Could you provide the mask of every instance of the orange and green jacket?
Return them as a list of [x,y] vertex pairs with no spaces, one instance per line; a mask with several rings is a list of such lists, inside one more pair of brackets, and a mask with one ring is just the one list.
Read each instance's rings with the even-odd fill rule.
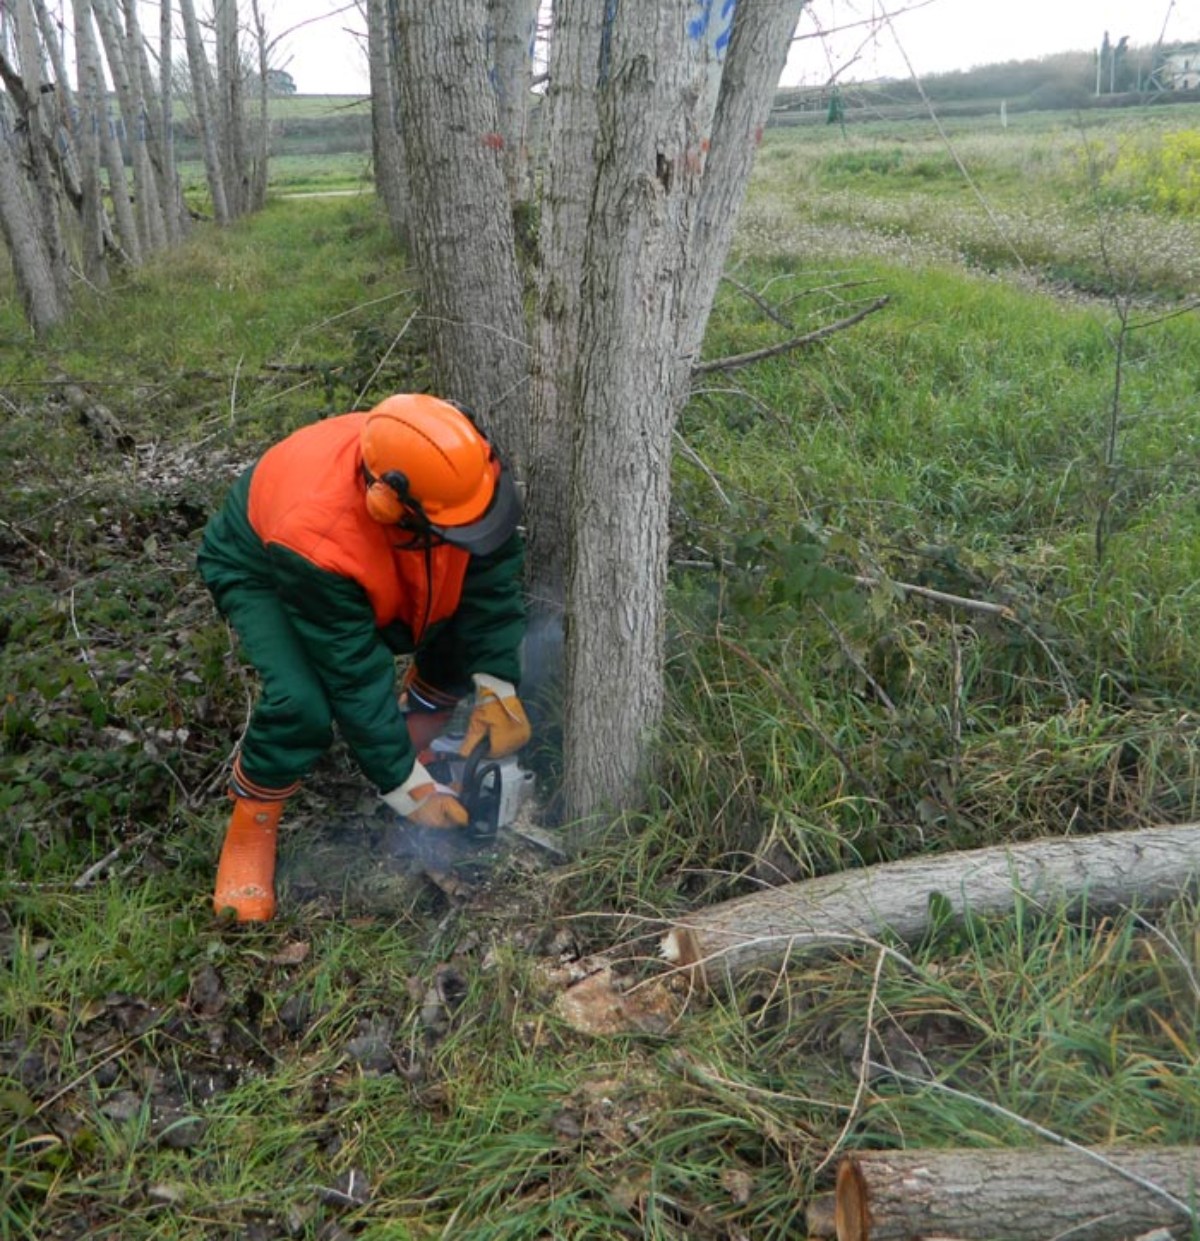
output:
[[308,425],[275,445],[234,484],[221,510],[207,524],[198,558],[199,569],[220,607],[225,591],[270,589],[280,601],[323,688],[341,732],[367,776],[383,791],[395,787],[409,775],[413,757],[396,699],[394,655],[414,652],[419,674],[426,683],[456,694],[467,691],[472,673],[483,672],[516,683],[520,675],[519,648],[524,629],[523,542],[519,533],[493,554],[478,557],[446,544],[423,549],[404,546],[408,533],[372,520],[366,508],[359,437],[366,413],[352,413]]

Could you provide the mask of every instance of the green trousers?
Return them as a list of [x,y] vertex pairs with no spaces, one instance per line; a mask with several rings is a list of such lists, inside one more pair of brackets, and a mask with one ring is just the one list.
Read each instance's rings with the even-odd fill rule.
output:
[[237,633],[242,654],[256,668],[260,681],[260,692],[241,747],[241,767],[248,778],[267,789],[283,789],[305,776],[333,741],[332,714],[327,694],[274,591],[248,584],[222,589],[216,603]]

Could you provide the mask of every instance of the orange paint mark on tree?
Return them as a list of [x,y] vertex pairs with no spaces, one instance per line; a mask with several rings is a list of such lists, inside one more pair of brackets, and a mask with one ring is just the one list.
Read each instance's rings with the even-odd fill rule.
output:
[[497,132],[491,132],[484,135],[482,140],[484,145],[489,149],[494,151],[498,151],[504,148],[505,143],[503,136]]

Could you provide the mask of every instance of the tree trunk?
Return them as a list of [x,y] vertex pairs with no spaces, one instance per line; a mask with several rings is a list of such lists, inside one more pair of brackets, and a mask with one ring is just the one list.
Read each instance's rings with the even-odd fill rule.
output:
[[80,212],[83,255],[82,264],[85,277],[95,288],[106,288],[109,282],[106,255],[107,221],[102,193],[99,128],[103,95],[103,84],[93,47],[79,35],[80,5],[77,1],[75,5],[76,35],[77,117],[76,122],[77,146],[81,175],[81,195]]
[[441,394],[469,405],[492,430],[508,460],[520,471],[525,457],[528,358],[511,219],[501,164],[494,92],[489,87],[485,43],[484,0],[450,0],[434,5],[424,0],[397,0],[399,81],[409,185],[412,198],[412,241],[427,313],[432,322],[435,369]]
[[259,0],[251,0],[251,5],[258,61],[258,111],[257,122],[252,131],[250,147],[250,174],[248,200],[248,208],[253,211],[261,210],[265,204],[267,191],[270,128],[269,111],[269,44],[266,27],[260,9]]
[[498,132],[503,140],[503,166],[510,203],[514,206],[528,203],[531,197],[532,183],[528,133],[532,80],[533,51],[539,0],[488,0],[488,16],[492,48],[492,72],[497,101]]
[[373,165],[376,189],[382,199],[392,235],[398,244],[407,246],[410,205],[405,173],[405,161],[397,94],[395,34],[391,0],[368,0],[368,61],[371,92]]
[[237,0],[215,0],[214,9],[216,40],[217,89],[219,126],[226,201],[232,216],[238,218],[248,210],[251,177],[247,152],[243,74],[239,50]]
[[549,83],[542,103],[545,156],[540,202],[539,283],[529,440],[527,512],[529,531],[528,582],[535,607],[561,616],[564,608],[568,544],[571,438],[571,388],[578,341],[583,263],[581,239],[585,236],[594,174],[593,152],[598,118],[595,92],[599,69],[602,9],[594,4],[557,4],[551,29]]
[[845,1160],[839,1168],[831,1230],[828,1212],[820,1201],[808,1213],[808,1235],[848,1241],[908,1241],[918,1238],[941,1237],[969,1241],[1035,1241],[1068,1236],[1074,1241],[1120,1241],[1160,1227],[1169,1227],[1176,1236],[1191,1236],[1184,1204],[1193,1204],[1200,1175],[1200,1150],[1192,1146],[1156,1149],[1101,1148],[1090,1154],[1068,1148],[1035,1147],[1021,1150],[959,1150],[863,1152]]
[[891,935],[905,942],[917,942],[929,929],[932,918],[1011,914],[1018,900],[1045,909],[1084,904],[1090,912],[1108,912],[1136,903],[1162,904],[1182,894],[1200,870],[1200,823],[1058,839],[1045,839],[882,864],[762,891],[702,909],[678,921],[662,942],[662,955],[672,964],[693,968],[700,981],[734,978],[754,969],[777,970],[803,952],[844,949],[851,942]]
[[[176,161],[173,93],[173,36],[171,0],[160,0],[159,63],[159,104],[163,174],[170,191],[168,211],[168,228],[173,238],[178,239],[186,234],[190,226],[190,220],[184,199]],[[172,227],[172,215],[177,223]]]
[[15,7],[20,78],[20,93],[13,98],[20,111],[26,134],[22,143],[31,200],[37,203],[37,216],[34,227],[39,235],[59,303],[66,309],[70,296],[70,266],[62,228],[61,211],[63,200],[59,181],[49,155],[56,137],[47,116],[44,102],[41,49],[35,14],[30,0],[17,0]]
[[80,122],[97,140],[102,162],[106,171],[120,249],[125,260],[136,265],[141,261],[141,247],[120,148],[111,123],[95,34],[90,0],[73,0],[74,25],[82,98],[83,92],[82,84],[85,74],[90,84],[88,92],[94,110],[84,115]]
[[130,40],[122,29],[113,0],[91,0],[124,123],[134,186],[134,202],[142,253],[150,253],[165,247],[167,234],[164,216],[149,152],[148,116],[141,89],[141,79],[131,55]]
[[188,62],[193,92],[193,105],[204,157],[206,179],[213,205],[214,216],[218,224],[228,224],[232,219],[225,191],[225,178],[217,128],[218,119],[214,105],[215,88],[195,12],[193,0],[180,0],[180,13],[184,28]]
[[8,249],[16,283],[27,319],[35,333],[45,333],[65,318],[67,306],[60,293],[43,240],[36,226],[37,215],[32,202],[27,178],[19,163],[12,138],[15,130],[14,118],[0,95],[0,229]]

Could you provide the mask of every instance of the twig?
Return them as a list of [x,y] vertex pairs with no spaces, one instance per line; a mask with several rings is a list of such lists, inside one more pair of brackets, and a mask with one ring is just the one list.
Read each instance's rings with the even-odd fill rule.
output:
[[877,956],[867,1008],[864,1037],[856,1089],[849,1113],[841,1130],[828,1152],[812,1172],[815,1179],[832,1161],[840,1149],[857,1117],[866,1088],[869,1074],[871,1043],[873,1035],[873,1019],[883,965],[887,955],[881,950]]
[[790,331],[795,331],[795,323],[785,316],[761,295],[754,290],[740,282],[726,273],[721,278],[758,307],[767,317]]
[[705,474],[726,507],[733,508],[732,502],[721,486],[717,478],[711,469],[687,442],[676,427],[673,432],[684,455]]
[[902,592],[970,611],[997,616],[1015,625],[1039,647],[1056,672],[1069,706],[1073,707],[1078,704],[1079,698],[1063,665],[1044,640],[1007,605],[962,596],[892,579],[884,579],[863,575],[849,575],[850,579],[860,585],[871,588],[886,584]]
[[72,882],[71,887],[76,890],[84,890],[112,863],[125,851],[137,845],[150,835],[149,828],[139,833],[129,841],[121,842],[102,858],[94,863]]
[[897,714],[897,708],[886,691],[854,651],[840,629],[820,605],[814,603],[817,612],[837,642],[845,659],[863,676],[878,699],[891,714]]
[[854,314],[802,335],[763,349],[695,364],[691,371],[692,376],[734,369],[787,352],[806,345],[817,342],[852,326],[881,309],[890,301],[889,296],[883,294]]
[[998,1104],[947,1085],[936,1079],[923,1079],[875,1062],[870,1062],[870,1067],[906,1084],[933,1089],[1001,1116],[1035,1133],[1049,1142],[1063,1147],[1092,1161],[1165,1201],[1194,1223],[1200,1220],[1197,1211],[1165,1189],[1103,1155]]
[[53,557],[26,535],[16,526],[0,517],[0,526],[7,530],[15,537],[26,546],[47,566],[56,569],[60,567]]

